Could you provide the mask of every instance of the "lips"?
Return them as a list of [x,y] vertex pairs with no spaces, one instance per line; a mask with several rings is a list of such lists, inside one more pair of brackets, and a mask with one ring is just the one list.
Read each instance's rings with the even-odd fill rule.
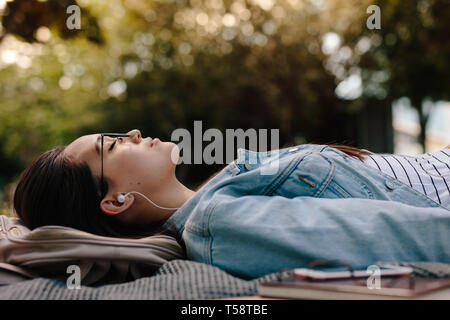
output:
[[157,138],[153,138],[155,139],[152,139],[150,143],[150,147],[156,146],[155,145],[159,142],[161,141]]

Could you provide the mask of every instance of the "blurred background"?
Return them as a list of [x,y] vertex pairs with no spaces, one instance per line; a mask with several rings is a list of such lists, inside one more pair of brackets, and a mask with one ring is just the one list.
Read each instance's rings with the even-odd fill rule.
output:
[[[143,135],[169,140],[173,129],[185,128],[193,132],[194,120],[202,120],[204,129],[280,129],[280,147],[304,143],[340,143],[367,149],[376,152],[414,154],[439,150],[450,143],[450,0],[121,0],[0,0],[0,213],[11,213],[13,190],[20,173],[39,154],[58,145],[66,145],[81,135],[102,132],[126,132],[137,127]],[[192,189],[224,165],[180,165],[176,176]],[[81,9],[81,28],[70,30],[65,23],[71,14],[66,9],[75,4]],[[366,9],[375,3],[381,10],[381,28],[369,30],[366,23],[371,14]]]

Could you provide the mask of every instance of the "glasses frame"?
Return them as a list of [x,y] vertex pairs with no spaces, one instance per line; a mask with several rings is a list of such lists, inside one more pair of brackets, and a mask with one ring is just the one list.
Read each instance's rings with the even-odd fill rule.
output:
[[103,158],[104,142],[104,138],[105,136],[113,138],[124,137],[128,137],[132,136],[130,134],[114,133],[101,133],[101,149],[100,153],[101,157],[101,169],[100,188],[100,192],[101,198],[103,198],[105,194],[104,181],[104,173],[103,175],[104,167]]

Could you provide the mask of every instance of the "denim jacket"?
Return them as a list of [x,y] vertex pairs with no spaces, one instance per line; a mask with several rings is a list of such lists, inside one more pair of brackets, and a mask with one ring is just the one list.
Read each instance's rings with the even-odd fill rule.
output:
[[255,278],[287,268],[307,267],[310,262],[317,259],[345,261],[354,268],[364,268],[379,261],[437,261],[450,263],[450,212],[431,199],[393,178],[336,149],[323,145],[304,144],[299,146],[266,152],[256,152],[243,149],[238,149],[238,158],[229,164],[201,188],[165,222],[164,227],[174,232],[185,247],[187,258],[216,266],[232,274],[245,278]]

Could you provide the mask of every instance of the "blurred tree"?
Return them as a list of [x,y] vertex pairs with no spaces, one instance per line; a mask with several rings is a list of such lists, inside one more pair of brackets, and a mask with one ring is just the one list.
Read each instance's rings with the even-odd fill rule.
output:
[[[163,1],[145,2],[132,0],[44,2],[18,0],[7,4],[3,21],[3,48],[16,56],[15,63],[6,64],[1,71],[3,87],[0,114],[3,123],[0,134],[4,141],[3,151],[10,156],[17,156],[26,163],[39,153],[57,144],[67,143],[81,134],[104,131],[123,131],[138,127],[147,135],[170,139],[170,132],[177,127],[192,129],[194,120],[202,120],[204,128],[277,128],[281,129],[280,146],[310,141],[322,142],[343,140],[347,123],[336,121],[336,112],[344,114],[352,104],[336,96],[335,89],[339,80],[334,73],[324,67],[329,57],[323,50],[325,35],[333,31],[340,37],[348,31],[349,21],[365,14],[361,7],[366,1],[337,1],[331,4],[297,0],[273,2],[257,1]],[[94,34],[103,35],[103,47],[95,47],[82,37],[66,41],[72,34],[65,29],[66,7],[75,3],[81,6],[83,15],[95,17]],[[191,182],[201,182],[215,167],[195,166],[186,174]],[[19,36],[31,44],[26,46],[10,36]],[[30,66],[23,66],[22,60],[29,56],[32,62]],[[39,29],[49,36],[39,37]],[[90,33],[83,29],[81,35]]]
[[408,97],[418,112],[421,130],[419,138],[419,142],[425,147],[425,140],[426,126],[430,112],[423,104],[426,99],[434,101],[450,99],[450,0],[413,0],[409,1],[391,0],[379,0],[374,3],[381,8],[381,30],[369,30],[363,27],[361,34],[351,35],[347,39],[349,43],[353,43],[356,49],[363,52],[358,65],[361,69],[365,86],[365,93],[370,96],[379,96],[390,101],[403,97]]
[[[80,7],[80,13],[82,29],[69,29],[67,26],[67,21],[70,15],[67,12],[67,8],[72,5],[78,5],[74,0],[48,0],[44,1],[32,0],[16,0],[8,2],[2,17],[2,25],[4,30],[4,34],[12,34],[20,37],[29,42],[38,41],[37,32],[40,27],[44,26],[53,29],[58,35],[64,39],[68,39],[81,34],[91,41],[97,43],[101,44],[103,41],[97,21],[88,11]],[[1,41],[3,36],[0,36]]]
[[[230,4],[228,16],[223,6],[215,11],[197,3],[179,8],[171,3],[159,3],[151,9],[139,6],[139,10],[131,10],[134,14],[133,21],[139,31],[134,34],[133,46],[121,54],[125,81],[119,78],[111,89],[117,88],[119,94],[101,102],[95,108],[101,111],[110,130],[123,131],[136,126],[148,135],[170,140],[170,132],[180,127],[192,130],[194,120],[202,120],[204,129],[214,127],[225,132],[225,128],[280,128],[280,146],[309,141],[321,142],[342,140],[343,131],[333,129],[342,124],[336,123],[335,114],[347,110],[347,103],[335,96],[336,81],[334,75],[323,68],[324,60],[328,57],[320,50],[323,35],[330,26],[326,18],[320,18],[320,9],[310,16],[301,11],[289,12],[289,2],[282,2],[274,9],[277,15],[256,5],[247,4],[249,9],[240,2],[241,7]],[[200,182],[218,166],[193,166],[185,174],[190,181]],[[209,23],[220,13],[220,18],[216,28],[208,29]],[[132,77],[126,79],[126,70],[141,69]],[[160,18],[157,23],[148,24],[148,20],[156,19],[155,15]],[[239,23],[235,16],[247,18]],[[151,60],[147,55],[146,49],[151,51]],[[244,16],[246,11],[251,12],[251,17]],[[190,19],[194,20],[190,28]]]

